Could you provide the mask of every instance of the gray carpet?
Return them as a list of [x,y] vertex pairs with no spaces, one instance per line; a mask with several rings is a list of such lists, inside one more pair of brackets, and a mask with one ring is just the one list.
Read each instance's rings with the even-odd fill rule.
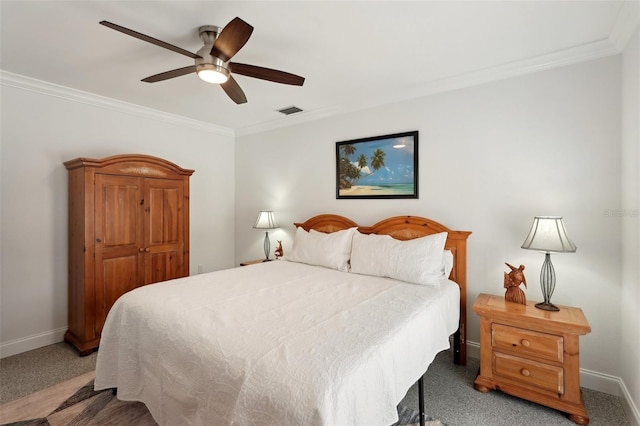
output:
[[[528,425],[569,426],[574,425],[563,413],[495,391],[483,394],[473,389],[473,382],[478,371],[479,363],[477,359],[469,358],[467,367],[455,366],[451,361],[451,352],[445,351],[436,357],[425,376],[425,413],[449,426],[475,426],[482,425],[501,426]],[[64,343],[60,343],[0,360],[0,405],[95,369],[96,353],[86,357],[78,357],[73,349]],[[583,388],[583,397],[590,420],[590,426],[622,426],[630,424],[626,417],[619,398],[614,396]],[[414,385],[400,404],[414,410],[418,408],[417,389]]]
[[0,405],[78,376],[84,373],[94,370],[97,357],[97,352],[85,357],[79,357],[74,349],[66,343],[58,343],[16,355],[0,359]]

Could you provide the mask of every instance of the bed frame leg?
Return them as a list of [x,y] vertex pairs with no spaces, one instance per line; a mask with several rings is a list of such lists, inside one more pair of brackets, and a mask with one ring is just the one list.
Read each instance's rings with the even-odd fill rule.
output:
[[453,362],[458,365],[460,364],[460,334],[459,330],[454,333],[453,340]]
[[421,376],[418,381],[418,392],[419,406],[420,426],[425,426],[425,418],[426,416],[424,408],[424,376]]
[[467,361],[466,346],[466,340],[465,331],[466,327],[464,323],[460,323],[458,330],[454,333],[453,340],[453,361],[455,364],[465,366]]

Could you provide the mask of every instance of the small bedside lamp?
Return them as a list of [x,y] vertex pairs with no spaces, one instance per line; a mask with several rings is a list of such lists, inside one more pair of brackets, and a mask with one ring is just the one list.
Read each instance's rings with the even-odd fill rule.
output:
[[544,299],[544,302],[536,304],[535,307],[543,310],[554,311],[559,311],[559,308],[550,302],[551,296],[554,292],[556,279],[554,269],[550,257],[550,253],[575,252],[576,248],[575,244],[569,239],[561,216],[535,216],[530,232],[522,246],[523,249],[537,250],[545,253],[545,259],[541,269],[540,278],[541,287]]
[[278,228],[273,211],[260,211],[257,219],[253,227],[255,229],[265,229],[264,249],[265,257],[264,261],[269,261],[270,247],[270,241],[268,235],[268,230]]

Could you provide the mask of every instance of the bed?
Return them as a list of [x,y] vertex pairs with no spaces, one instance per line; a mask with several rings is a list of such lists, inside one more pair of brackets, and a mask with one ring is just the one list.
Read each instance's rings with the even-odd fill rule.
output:
[[[396,407],[411,385],[420,379],[437,353],[449,348],[452,333],[454,362],[466,364],[466,240],[471,232],[451,230],[432,220],[414,216],[398,216],[380,221],[372,226],[360,226],[343,216],[324,214],[296,224],[293,249],[287,259],[192,276],[141,287],[121,296],[110,310],[102,334],[96,368],[95,389],[117,388],[118,399],[144,402],[158,424],[391,425],[397,421]],[[440,260],[411,258],[413,252],[443,253]]]

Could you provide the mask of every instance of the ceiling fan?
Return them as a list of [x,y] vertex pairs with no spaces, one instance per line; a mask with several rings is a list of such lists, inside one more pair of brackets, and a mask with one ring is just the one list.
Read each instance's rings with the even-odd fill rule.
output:
[[100,24],[123,33],[158,46],[189,57],[195,60],[195,64],[193,65],[164,72],[142,79],[143,82],[152,83],[166,80],[195,72],[202,79],[210,83],[219,84],[230,98],[237,104],[247,103],[245,94],[231,74],[237,74],[283,84],[302,86],[304,82],[304,77],[278,70],[246,64],[230,62],[231,58],[245,45],[252,33],[253,27],[241,19],[236,17],[223,28],[210,25],[199,27],[199,33],[204,45],[199,51],[195,54],[181,48],[138,32],[107,21],[101,21]]

